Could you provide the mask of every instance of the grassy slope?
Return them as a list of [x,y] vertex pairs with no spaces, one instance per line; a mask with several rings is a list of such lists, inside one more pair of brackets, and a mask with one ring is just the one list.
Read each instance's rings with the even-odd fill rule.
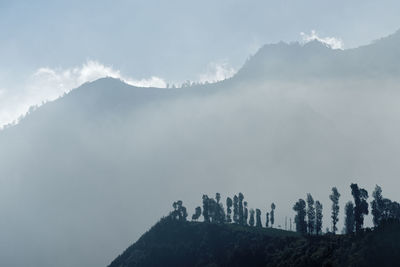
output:
[[157,224],[111,263],[110,267],[153,266],[400,266],[400,224],[392,224],[373,231],[368,231],[357,237],[351,236],[333,235],[302,237],[295,233],[276,229],[262,229],[246,227],[235,225],[222,225],[187,222],[183,223],[164,219]]

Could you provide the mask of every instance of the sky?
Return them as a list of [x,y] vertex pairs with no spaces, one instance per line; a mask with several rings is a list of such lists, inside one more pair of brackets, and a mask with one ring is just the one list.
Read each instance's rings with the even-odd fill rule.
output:
[[400,18],[397,12],[400,8],[399,1],[333,1],[317,0],[293,1],[249,0],[193,1],[183,0],[161,1],[128,1],[124,0],[108,1],[35,1],[1,0],[0,5],[0,126],[8,123],[27,111],[30,106],[54,99],[85,82],[105,76],[120,78],[135,85],[164,87],[169,83],[180,84],[186,80],[199,81],[216,81],[232,76],[253,53],[264,44],[282,41],[288,42],[307,40],[312,36],[336,42],[333,48],[350,48],[362,45],[392,33],[400,28]]

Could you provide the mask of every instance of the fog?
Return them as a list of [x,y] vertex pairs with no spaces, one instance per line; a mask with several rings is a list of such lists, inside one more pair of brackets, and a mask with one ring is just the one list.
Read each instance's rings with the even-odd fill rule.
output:
[[[281,59],[287,72],[277,78],[264,63],[268,61],[268,46],[253,57],[235,77],[218,83],[175,89],[137,88],[111,78],[98,80],[74,90],[62,98],[44,105],[32,112],[17,125],[0,132],[0,266],[105,266],[172,209],[171,202],[182,199],[191,216],[195,207],[201,204],[202,193],[212,196],[219,191],[224,198],[242,191],[250,207],[262,209],[264,223],[265,211],[272,201],[276,204],[276,226],[284,227],[285,217],[293,218],[292,205],[309,192],[324,205],[324,228],[330,226],[330,206],[329,195],[332,186],[337,186],[341,194],[339,230],[343,227],[345,202],[351,199],[349,183],[356,182],[371,193],[376,183],[382,185],[384,196],[396,200],[399,184],[400,132],[399,81],[393,68],[386,71],[375,60],[352,73],[349,66],[356,66],[357,53],[382,59],[389,52],[377,49],[381,43],[357,50],[338,51],[327,48],[311,60],[302,61],[301,53],[310,54],[310,46],[291,46],[299,55],[301,64],[296,68]],[[340,69],[341,63],[347,74],[330,75],[332,68]],[[340,64],[334,61],[342,53],[349,53]],[[393,37],[380,42],[393,42]],[[256,75],[248,69],[258,69]]]

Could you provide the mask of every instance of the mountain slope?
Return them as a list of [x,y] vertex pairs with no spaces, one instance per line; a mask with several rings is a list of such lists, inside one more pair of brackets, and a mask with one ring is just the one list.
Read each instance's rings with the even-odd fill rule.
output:
[[400,237],[400,224],[389,224],[381,227],[372,232],[368,231],[359,236],[333,236],[335,235],[303,237],[295,233],[281,230],[249,227],[242,227],[234,225],[220,225],[201,223],[185,223],[163,219],[146,233],[134,244],[112,262],[108,267],[163,266],[308,266],[394,266],[400,259],[400,245],[397,241]]

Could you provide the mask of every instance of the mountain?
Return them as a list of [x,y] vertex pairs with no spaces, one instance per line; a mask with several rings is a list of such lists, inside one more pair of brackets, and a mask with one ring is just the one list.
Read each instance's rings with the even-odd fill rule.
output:
[[[272,202],[277,203],[276,224],[282,226],[285,216],[293,216],[292,204],[308,192],[324,204],[325,225],[329,226],[329,196],[331,186],[338,186],[343,201],[351,199],[349,186],[352,181],[371,191],[377,182],[383,187],[385,196],[396,200],[400,171],[400,112],[398,101],[400,95],[397,71],[400,54],[400,46],[395,45],[399,38],[397,33],[365,47],[349,50],[331,50],[317,43],[305,45],[287,44],[267,45],[249,60],[234,78],[219,83],[174,89],[144,88],[132,87],[118,80],[108,78],[85,84],[59,99],[45,104],[30,113],[16,125],[0,131],[0,266],[105,266],[121,251],[148,229],[151,224],[168,211],[173,200],[184,199],[190,215],[201,200],[201,193],[212,195],[219,191],[224,198],[242,191],[250,206],[265,207]],[[363,58],[363,69],[357,62]],[[379,77],[370,75],[373,71],[379,73]]]
[[244,227],[230,224],[220,225],[216,224],[172,221],[165,218],[154,226],[109,265],[109,267],[127,267],[146,266],[150,267],[163,266],[301,266],[307,267],[318,266],[394,266],[400,259],[399,253],[400,245],[397,241],[400,237],[400,227],[399,223],[383,225],[373,231],[369,230],[359,236],[349,235],[300,236],[293,232],[267,228]]
[[252,57],[248,61],[238,73],[237,78],[241,79],[244,77],[252,79],[285,80],[303,80],[316,79],[320,80],[329,79],[363,79],[368,78],[372,79],[395,77],[400,74],[400,66],[397,61],[400,57],[400,52],[398,48],[400,45],[400,30],[392,35],[377,41],[372,44],[353,49],[343,50],[338,49],[334,50],[315,40],[303,45],[296,43],[287,44],[283,43],[265,45]]

